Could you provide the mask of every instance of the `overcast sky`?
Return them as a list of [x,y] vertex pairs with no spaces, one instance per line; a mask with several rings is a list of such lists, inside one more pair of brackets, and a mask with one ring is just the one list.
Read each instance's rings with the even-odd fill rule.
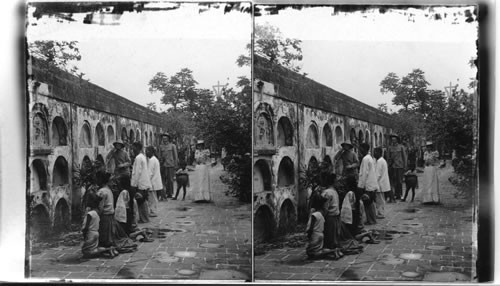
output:
[[[182,4],[181,8],[175,10],[161,11],[125,12],[121,17],[108,15],[95,16],[94,21],[105,24],[83,24],[84,13],[72,15],[76,22],[59,21],[54,17],[45,16],[38,20],[32,17],[33,8],[28,10],[29,24],[27,30],[27,37],[29,42],[37,40],[78,40],[82,60],[76,64],[91,82],[142,105],[151,102],[159,102],[160,94],[151,95],[148,90],[148,82],[158,72],[163,72],[169,77],[186,67],[192,70],[199,87],[213,90],[213,86],[218,83],[234,86],[238,76],[246,76],[250,79],[250,67],[239,68],[235,63],[239,55],[246,53],[245,46],[251,41],[252,23],[251,14],[234,11],[224,14],[224,4],[217,8],[208,8],[195,4]],[[173,5],[167,3],[153,4],[148,5]],[[199,14],[201,8],[206,11]]]
[[[283,36],[302,40],[303,60],[299,65],[303,67],[301,72],[307,73],[307,77],[375,107],[380,103],[387,103],[391,109],[396,108],[391,104],[392,94],[381,95],[379,84],[390,71],[402,77],[406,75],[416,68],[423,70],[431,88],[442,90],[451,83],[467,90],[471,78],[476,76],[476,69],[469,66],[468,61],[476,55],[477,21],[466,23],[464,15],[452,14],[468,9],[472,12],[474,7],[450,8],[434,8],[434,11],[424,10],[390,10],[382,15],[377,9],[366,13],[357,12],[334,14],[334,7],[313,7],[300,10],[290,9],[281,10],[278,14],[255,17],[255,23],[260,24],[267,23],[279,28]],[[439,12],[443,18],[439,21],[424,15]]]

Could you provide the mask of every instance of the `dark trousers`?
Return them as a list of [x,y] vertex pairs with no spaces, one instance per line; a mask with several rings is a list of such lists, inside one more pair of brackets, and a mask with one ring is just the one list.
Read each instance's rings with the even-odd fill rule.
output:
[[402,195],[402,186],[404,169],[402,168],[390,168],[389,170],[389,174],[391,186],[391,189],[394,191],[396,199],[401,199]]
[[403,201],[404,200],[405,202],[409,192],[410,191],[412,191],[412,197],[411,201],[413,201],[415,196],[415,190],[417,186],[418,182],[417,180],[418,180],[416,176],[408,176],[406,179],[405,183],[406,187],[406,190]]
[[355,208],[353,211],[353,227],[354,231],[353,235],[356,235],[363,231],[364,227],[364,224],[362,218],[361,206],[360,201],[362,196],[364,192],[364,189],[358,188],[356,188],[355,194],[356,200],[355,204]]
[[164,170],[162,178],[164,181],[164,185],[166,192],[167,197],[172,197],[174,190],[174,184],[175,168],[173,167],[164,167]]
[[189,178],[189,176],[187,175],[181,174],[183,175],[178,175],[176,176],[177,186],[177,190],[175,195],[175,199],[177,199],[179,192],[182,187],[183,190],[183,200],[185,199],[186,193],[186,189],[188,184]]

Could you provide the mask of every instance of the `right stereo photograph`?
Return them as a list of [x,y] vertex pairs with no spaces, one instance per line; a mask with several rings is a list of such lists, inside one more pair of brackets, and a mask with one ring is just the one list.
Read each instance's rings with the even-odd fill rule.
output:
[[254,278],[256,282],[271,281],[375,281],[476,282],[478,191],[477,187],[478,121],[478,7],[473,5],[449,6],[355,6],[254,5],[253,63],[253,200]]

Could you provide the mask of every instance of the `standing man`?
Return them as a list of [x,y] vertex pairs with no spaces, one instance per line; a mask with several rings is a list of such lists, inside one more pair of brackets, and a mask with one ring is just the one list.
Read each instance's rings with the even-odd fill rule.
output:
[[106,159],[106,172],[113,174],[113,179],[116,179],[122,176],[130,176],[130,170],[131,162],[130,158],[128,154],[124,149],[125,145],[121,140],[118,140],[113,143],[114,148],[107,154]]
[[146,149],[146,155],[148,159],[148,168],[152,187],[149,191],[148,198],[148,202],[150,209],[149,215],[152,217],[157,217],[157,203],[158,205],[157,193],[159,193],[163,187],[161,177],[160,169],[160,165],[158,160],[155,155],[155,151],[153,146],[148,146]]
[[363,222],[361,218],[362,214],[360,208],[360,200],[362,193],[360,193],[357,187],[357,182],[358,174],[357,170],[359,163],[358,156],[353,151],[353,146],[350,141],[346,141],[341,144],[341,148],[334,157],[335,167],[335,172],[344,186],[346,192],[352,191],[355,195],[355,207],[353,210],[353,226],[356,226],[353,235],[355,235],[363,231]]
[[382,148],[378,147],[374,149],[374,156],[376,160],[376,172],[377,180],[379,188],[376,196],[376,200],[377,218],[381,219],[385,217],[385,193],[389,192],[391,188],[390,187],[390,182],[388,173],[388,169],[386,160],[382,157]]
[[171,136],[167,133],[162,134],[162,143],[160,146],[160,161],[161,165],[164,169],[163,174],[163,178],[164,184],[166,191],[166,196],[164,199],[168,198],[172,198],[173,194],[173,187],[174,189],[173,183],[175,175],[175,170],[178,164],[178,157],[177,148],[171,141]]
[[366,200],[365,207],[367,219],[367,224],[376,224],[376,210],[375,212],[376,193],[379,189],[376,176],[375,163],[375,159],[369,154],[370,145],[366,143],[360,143],[360,151],[363,157],[360,167],[359,174],[358,188],[363,190],[363,194],[368,196],[368,199]]
[[396,199],[401,200],[402,194],[402,185],[404,172],[407,166],[407,157],[405,148],[400,143],[398,135],[391,135],[391,144],[388,148],[387,153],[389,172],[390,181],[392,190],[395,194]]
[[146,156],[142,152],[143,147],[141,142],[134,142],[132,146],[132,150],[135,156],[132,172],[131,182],[131,186],[134,190],[134,196],[137,201],[139,209],[139,218],[138,222],[143,223],[149,222],[148,192],[152,188],[147,162]]

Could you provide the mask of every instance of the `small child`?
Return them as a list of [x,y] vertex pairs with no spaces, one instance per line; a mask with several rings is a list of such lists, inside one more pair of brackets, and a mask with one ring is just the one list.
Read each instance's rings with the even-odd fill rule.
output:
[[418,180],[416,168],[415,164],[411,164],[409,165],[409,169],[405,174],[405,180],[406,190],[403,201],[406,201],[407,196],[410,190],[412,191],[412,197],[411,202],[414,202],[415,192],[416,187],[418,190]]
[[186,188],[190,186],[189,177],[189,176],[188,172],[186,168],[187,166],[186,162],[182,161],[180,163],[180,168],[176,173],[177,190],[176,193],[175,197],[172,199],[177,200],[179,193],[180,189],[183,188],[183,199],[181,200],[185,200],[186,192]]
[[84,258],[93,258],[98,257],[102,255],[106,255],[108,257],[113,257],[118,254],[113,247],[106,248],[102,247],[98,247],[99,241],[99,228],[100,218],[97,212],[97,209],[99,205],[100,199],[97,195],[93,193],[89,193],[87,199],[87,206],[89,209],[83,220],[82,229],[83,238],[82,253]]

